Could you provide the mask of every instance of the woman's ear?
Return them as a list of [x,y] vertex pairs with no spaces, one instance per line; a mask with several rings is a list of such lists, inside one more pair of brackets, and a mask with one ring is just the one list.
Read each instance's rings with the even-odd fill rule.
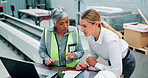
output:
[[55,24],[54,22],[54,26],[57,26],[56,22]]
[[98,21],[96,21],[95,24],[95,26],[99,26],[100,22]]

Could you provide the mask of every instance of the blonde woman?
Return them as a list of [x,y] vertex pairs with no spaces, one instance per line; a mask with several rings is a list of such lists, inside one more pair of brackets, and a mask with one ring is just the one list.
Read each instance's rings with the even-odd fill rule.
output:
[[[135,59],[130,50],[127,43],[123,40],[124,39],[119,38],[123,36],[120,34],[107,24],[101,21],[99,13],[96,10],[90,9],[82,13],[80,20],[81,30],[88,39],[89,46],[90,52],[89,51],[88,56],[86,59],[86,64],[80,63],[77,65],[76,70],[81,70],[85,69],[90,66],[94,67],[99,70],[111,71],[112,72],[118,77],[119,77],[122,75],[124,75],[124,78],[129,78],[132,74],[135,68],[136,62],[135,64]],[[101,57],[106,60],[109,61],[110,64],[109,65],[105,65],[95,59],[99,58],[97,57]]]

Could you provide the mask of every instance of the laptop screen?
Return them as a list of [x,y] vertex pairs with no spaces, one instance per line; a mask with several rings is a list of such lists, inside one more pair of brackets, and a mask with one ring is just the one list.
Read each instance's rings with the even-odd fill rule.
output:
[[[20,61],[16,60],[3,57],[0,57],[1,60],[8,72],[11,77],[20,78],[39,78],[39,76],[34,65],[31,63],[23,61]],[[58,72],[54,71],[51,73],[55,75],[55,74]]]

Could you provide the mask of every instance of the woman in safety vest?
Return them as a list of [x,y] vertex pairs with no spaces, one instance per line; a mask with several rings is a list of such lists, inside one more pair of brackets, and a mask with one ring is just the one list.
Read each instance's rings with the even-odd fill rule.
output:
[[40,42],[39,53],[45,64],[48,65],[64,66],[67,67],[74,67],[78,64],[79,60],[84,54],[84,53],[81,42],[79,35],[79,31],[76,27],[70,26],[68,25],[70,24],[67,12],[65,8],[62,7],[58,7],[54,9],[50,12],[50,19],[53,21],[54,25],[55,26],[50,26],[50,28],[48,28],[44,29],[43,35]]

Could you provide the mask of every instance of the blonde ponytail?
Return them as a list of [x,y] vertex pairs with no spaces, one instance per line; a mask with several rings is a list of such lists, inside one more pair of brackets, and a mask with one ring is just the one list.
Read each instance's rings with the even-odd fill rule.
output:
[[119,38],[122,38],[124,36],[119,32],[117,31],[104,21],[101,21],[101,26],[103,26],[105,28],[110,30],[119,36]]

